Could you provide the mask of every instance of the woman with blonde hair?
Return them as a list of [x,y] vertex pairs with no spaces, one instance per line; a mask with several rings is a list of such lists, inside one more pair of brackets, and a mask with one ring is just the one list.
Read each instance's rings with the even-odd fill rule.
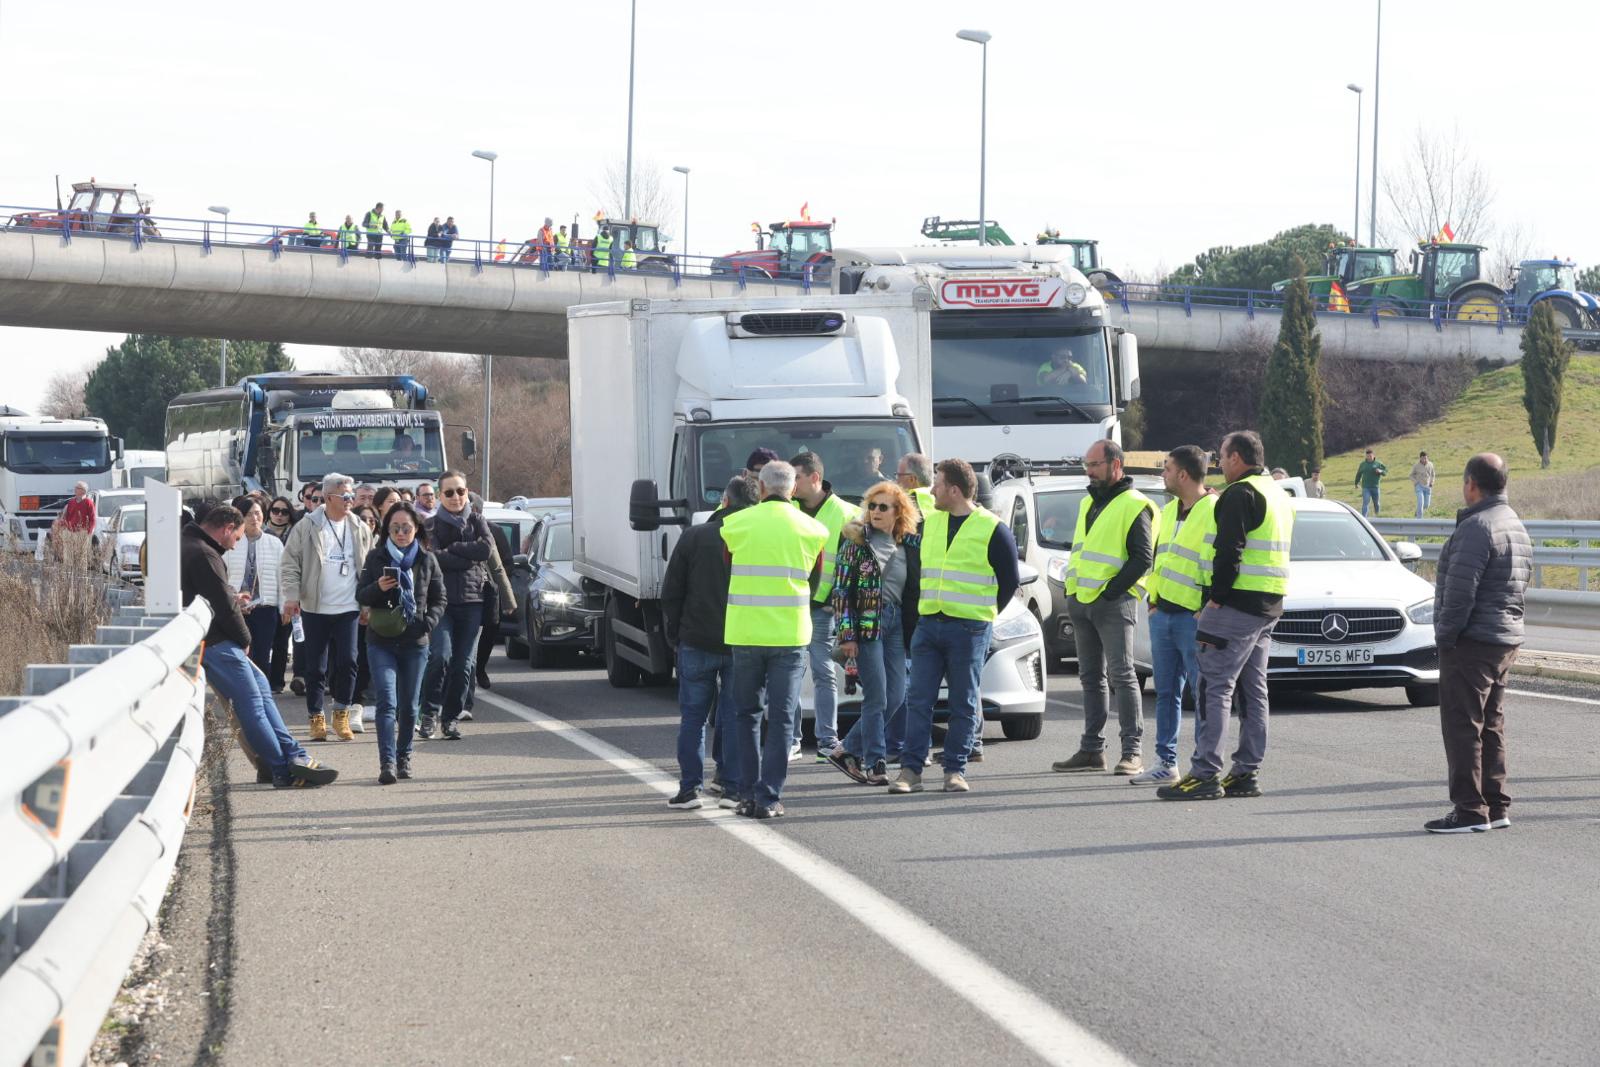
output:
[[855,725],[828,757],[829,762],[856,781],[870,785],[886,785],[888,748],[899,748],[904,730],[904,702],[907,678],[906,653],[915,626],[920,569],[919,512],[909,496],[893,482],[883,481],[868,489],[863,499],[863,517],[844,526],[837,557],[832,599],[837,626],[837,654],[856,661],[862,692],[861,713]]

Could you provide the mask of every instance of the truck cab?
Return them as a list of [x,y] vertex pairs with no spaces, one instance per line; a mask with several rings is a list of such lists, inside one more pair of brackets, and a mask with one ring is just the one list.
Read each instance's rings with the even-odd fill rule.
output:
[[60,419],[36,416],[0,406],[0,536],[11,551],[31,553],[56,522],[79,481],[86,482],[90,492],[114,487],[113,465],[123,450],[120,439],[111,436],[101,419]]

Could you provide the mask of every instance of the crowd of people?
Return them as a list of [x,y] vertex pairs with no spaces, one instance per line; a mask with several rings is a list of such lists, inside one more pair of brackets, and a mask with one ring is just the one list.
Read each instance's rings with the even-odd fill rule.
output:
[[181,580],[185,603],[203,596],[214,611],[203,659],[212,686],[231,703],[260,782],[282,787],[317,785],[333,780],[337,773],[309,756],[287,730],[274,698],[283,693],[292,663],[292,692],[304,696],[311,742],[350,741],[371,722],[378,735],[380,784],[411,778],[414,740],[461,739],[459,723],[470,720],[476,689],[491,687],[486,664],[501,614],[515,612],[516,600],[509,578],[512,547],[482,516],[482,500],[469,492],[465,475],[455,471],[415,489],[357,484],[337,472],[302,488],[299,504],[258,492],[196,509],[195,520],[182,531]]
[[[365,246],[365,256],[382,256],[387,238],[394,255],[404,257],[413,254],[414,227],[398,207],[390,215],[379,201],[358,220],[348,213],[336,228],[324,225],[313,210],[299,232],[289,237],[290,242],[305,248],[331,248],[358,255]],[[624,238],[619,247],[609,225],[600,222],[595,237],[585,245],[580,238],[578,224],[556,226],[549,216],[529,244],[528,255],[555,270],[575,269],[606,270],[615,254],[620,270],[637,269],[638,255],[633,240]],[[448,263],[460,234],[454,215],[432,218],[421,241],[428,262]],[[493,260],[500,263],[521,251],[509,251],[503,237],[494,245]]]

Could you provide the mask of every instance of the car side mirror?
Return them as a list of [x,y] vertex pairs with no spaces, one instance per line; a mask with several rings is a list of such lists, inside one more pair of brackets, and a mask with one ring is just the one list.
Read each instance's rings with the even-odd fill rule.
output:
[[1407,541],[1395,542],[1393,547],[1400,562],[1410,568],[1414,568],[1421,559],[1423,555],[1421,547],[1415,543]]
[[1031,565],[1020,561],[1018,565],[1019,583],[1019,587],[1028,585],[1037,581],[1039,577],[1039,571]]
[[512,556],[512,563],[514,568],[518,568],[531,569],[531,561],[529,556],[524,553],[518,553]]

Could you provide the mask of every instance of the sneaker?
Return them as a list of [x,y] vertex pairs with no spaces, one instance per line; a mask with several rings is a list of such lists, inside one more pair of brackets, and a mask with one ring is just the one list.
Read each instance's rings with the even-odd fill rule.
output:
[[257,767],[256,784],[270,784],[274,781],[271,771],[263,764]]
[[476,671],[476,682],[478,686],[486,690],[492,690],[492,682],[487,672],[483,670]]
[[1097,771],[1102,772],[1108,769],[1104,752],[1092,752],[1080,749],[1072,756],[1065,760],[1053,762],[1050,766],[1052,770],[1058,772],[1080,772]]
[[1158,764],[1131,778],[1129,783],[1138,786],[1161,786],[1177,783],[1182,776],[1174,764],[1158,763]]
[[682,790],[667,802],[667,806],[674,809],[687,810],[700,809],[704,804],[699,790],[693,787]]
[[859,783],[865,783],[867,778],[860,761],[857,757],[840,747],[835,749],[825,757],[826,761],[853,780]]
[[736,815],[744,817],[754,818],[756,807],[753,800],[746,799],[738,802],[734,809]]
[[921,772],[903,767],[897,779],[888,785],[888,792],[894,794],[902,794],[917,793],[923,791]]
[[737,798],[730,793],[724,793],[718,801],[717,806],[720,809],[732,810],[737,808],[740,803]]
[[456,721],[473,721],[473,715],[471,709],[464,708],[458,716]]
[[396,783],[397,777],[394,768],[389,765],[382,765],[378,779],[379,785],[391,785]]
[[790,749],[788,760],[790,763],[797,762],[801,759],[803,755],[801,741],[795,740]]
[[[1491,829],[1492,823],[1481,816],[1466,816],[1453,809],[1446,816],[1425,823],[1424,828],[1427,832],[1442,834],[1484,832]],[[1508,826],[1510,820],[1506,820]]]
[[944,775],[943,792],[965,792],[970,791],[970,786],[962,772],[949,772]]
[[309,739],[314,742],[325,742],[328,738],[327,720],[322,713],[314,713],[309,716],[310,732]]
[[290,685],[290,690],[294,695],[301,696],[305,695],[306,687],[303,678],[297,676],[292,678]]
[[403,780],[412,779],[412,775],[409,757],[402,756],[397,758],[396,773],[396,778]]
[[348,709],[335,709],[333,714],[332,735],[341,741],[352,741],[354,737],[351,727]]
[[1222,786],[1217,776],[1200,777],[1193,775],[1185,775],[1176,783],[1158,788],[1155,795],[1161,800],[1207,800],[1224,798],[1225,794]]
[[352,704],[346,709],[349,717],[349,726],[352,733],[364,733],[365,729],[363,717],[363,707],[358,704]]
[[307,757],[304,762],[295,762],[290,765],[289,772],[294,784],[304,786],[319,786],[332,783],[338,776],[338,771],[320,764],[316,761]]
[[461,740],[462,736],[456,724],[456,720],[442,723],[440,730],[440,734],[442,738],[450,740]]
[[1131,755],[1125,755],[1114,765],[1113,774],[1120,776],[1138,775],[1144,768],[1141,757],[1136,754]]
[[711,798],[720,798],[725,795],[728,791],[727,787],[721,782],[714,781],[704,785],[702,788],[702,793]]
[[786,813],[784,808],[781,802],[775,802],[771,806],[756,807],[754,813],[754,818],[761,820],[774,819],[783,817]]
[[1499,829],[1508,828],[1512,825],[1508,813],[1503,809],[1491,809],[1489,827],[1491,829]]
[[416,739],[425,741],[433,738],[435,729],[435,719],[430,715],[424,714],[420,719],[419,723],[416,730]]
[[983,748],[979,746],[971,749],[967,762],[970,764],[984,762]]
[[872,786],[884,786],[888,784],[887,769],[887,763],[883,760],[879,760],[873,765],[872,769],[866,772],[865,784]]
[[1245,798],[1258,797],[1262,795],[1259,783],[1259,777],[1257,771],[1247,773],[1230,773],[1221,780],[1226,798]]

